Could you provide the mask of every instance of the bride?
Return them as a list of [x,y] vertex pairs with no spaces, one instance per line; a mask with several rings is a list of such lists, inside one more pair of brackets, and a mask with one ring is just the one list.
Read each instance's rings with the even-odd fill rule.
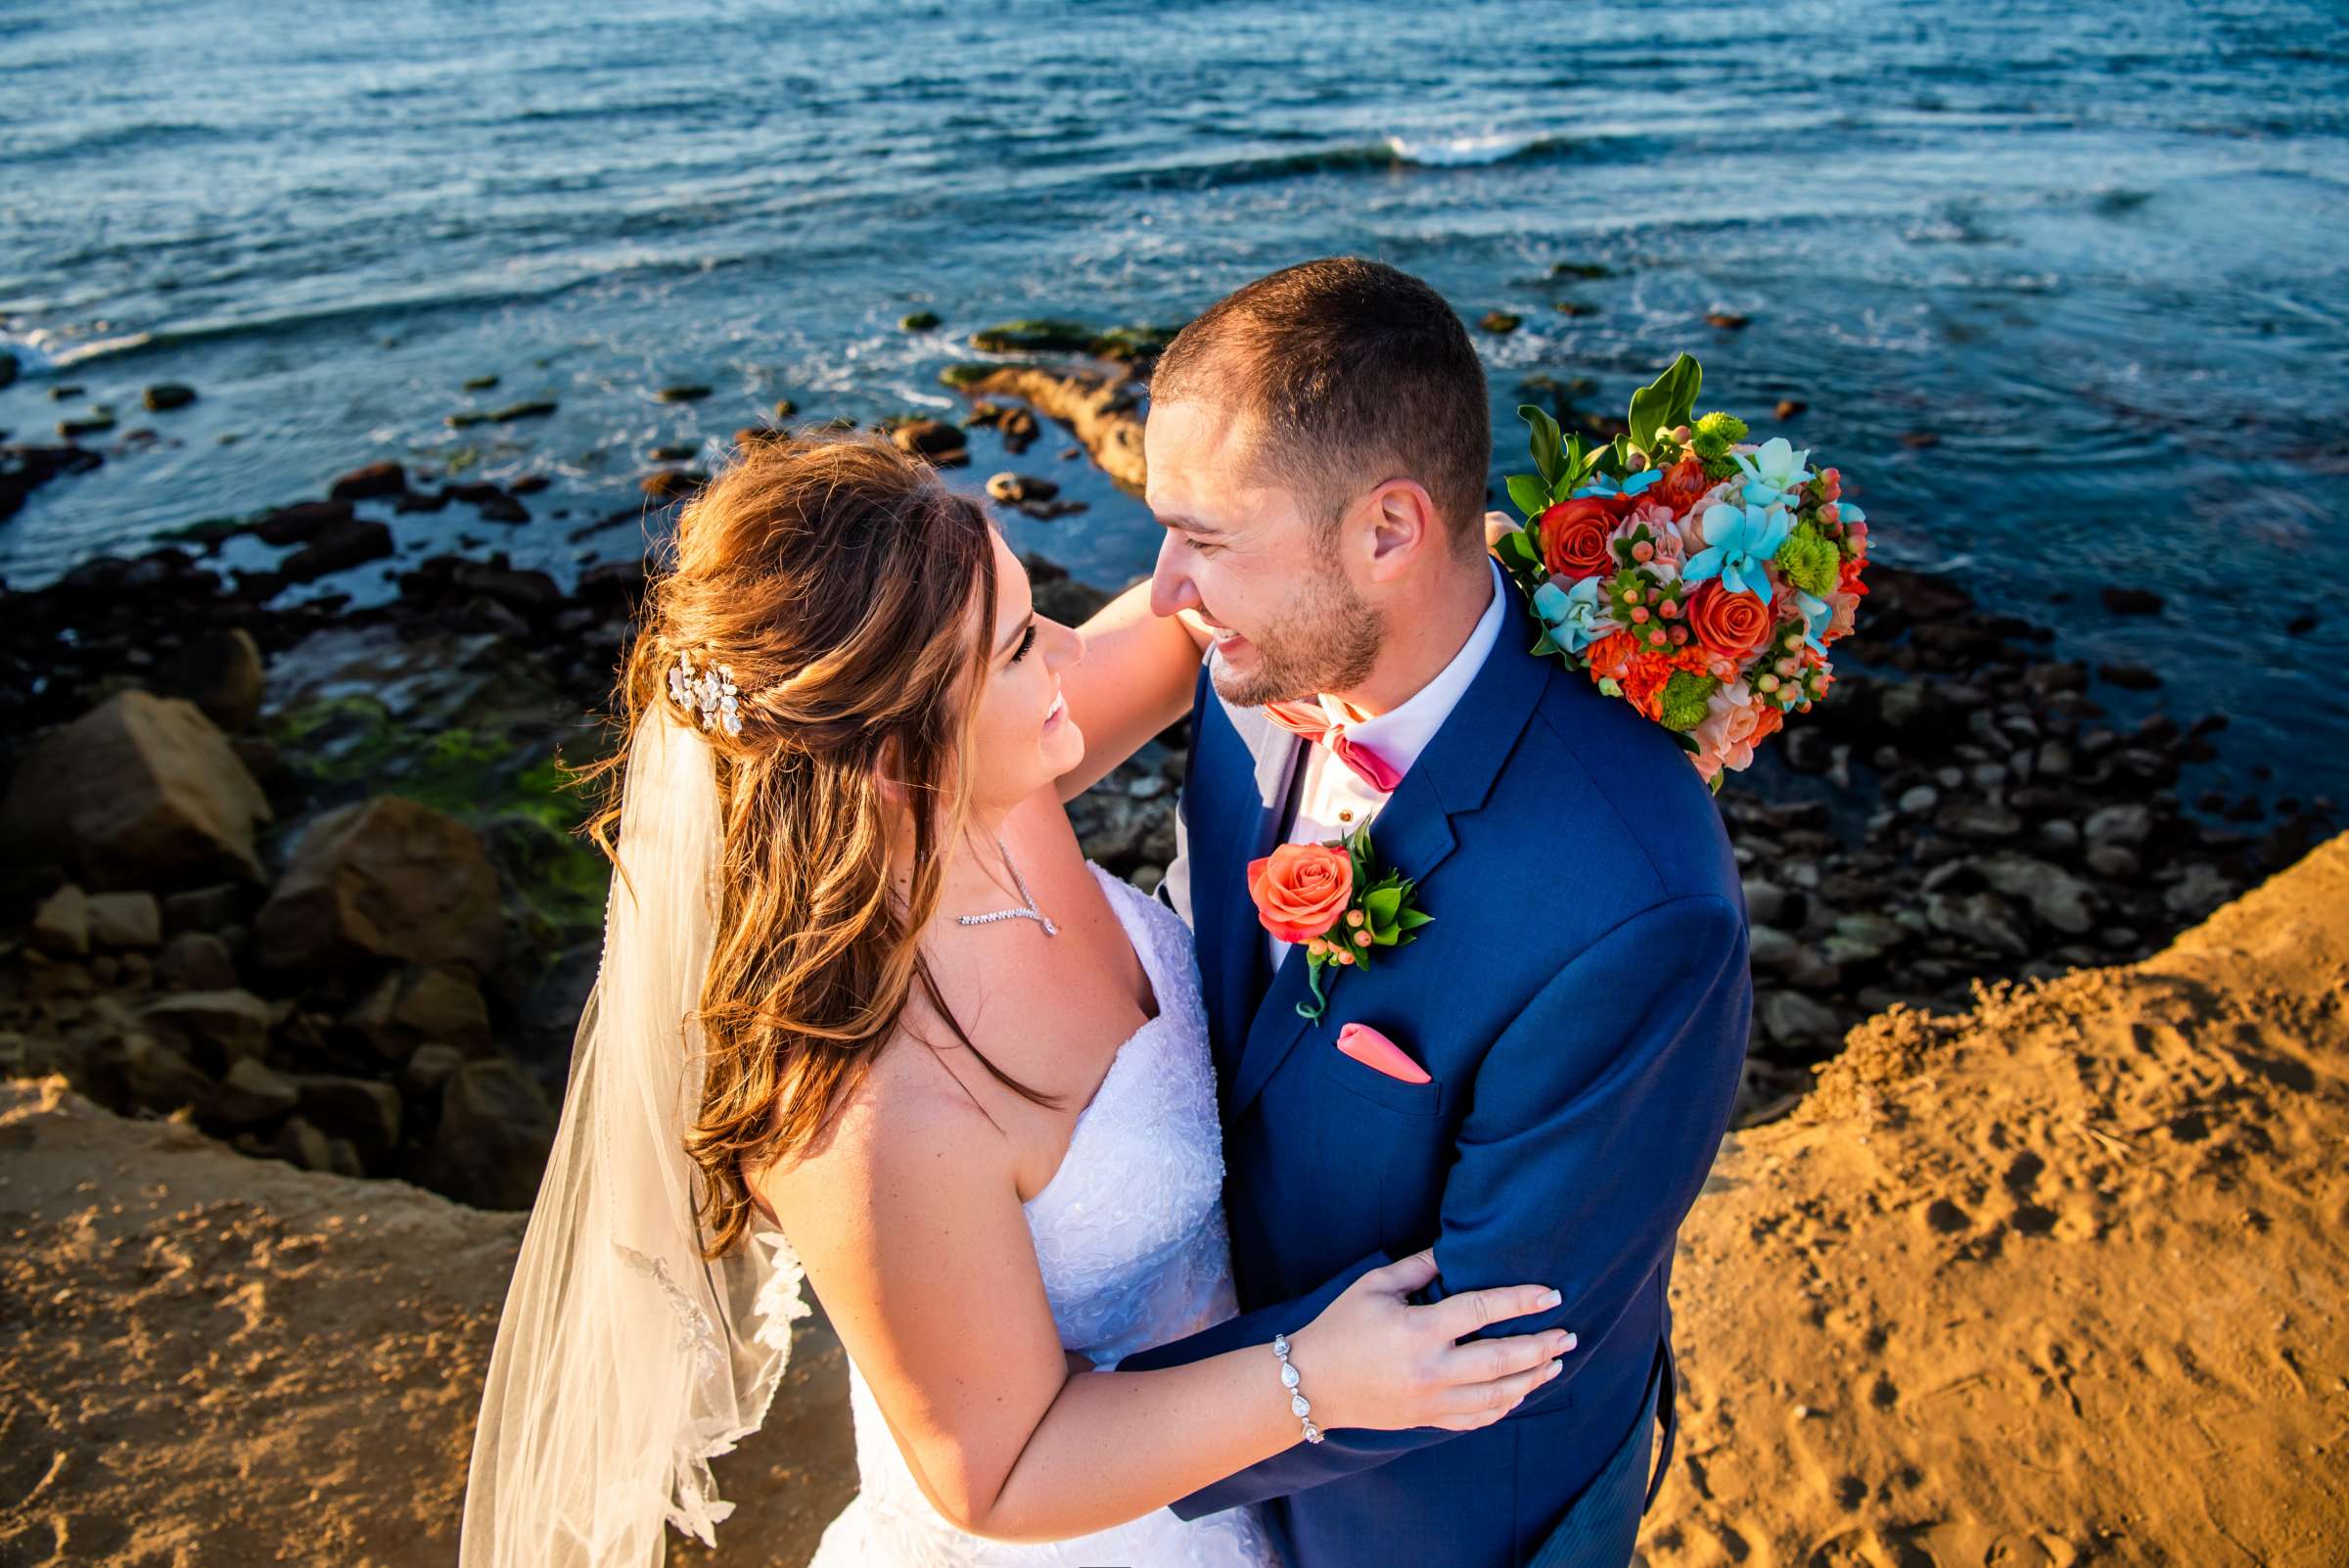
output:
[[1231,1316],[1215,1083],[1189,933],[1168,908],[1084,859],[1061,805],[1186,711],[1199,648],[1129,593],[1078,633],[1034,613],[1025,574],[978,505],[877,439],[844,437],[751,449],[683,513],[671,567],[652,581],[620,683],[627,736],[592,832],[615,863],[600,974],[579,1023],[560,1129],[508,1292],[477,1426],[460,1552],[463,1566],[659,1564],[668,1524],[710,1543],[726,1514],[707,1461],[760,1425],[783,1367],[805,1270],[848,1353],[861,1493],[823,1535],[817,1568],[981,1564],[1271,1565],[1278,1557],[1249,1510],[1181,1522],[1166,1504],[1329,1428],[1488,1425],[1555,1370],[1562,1332],[1454,1345],[1461,1335],[1547,1305],[1534,1284],[1408,1304],[1436,1270],[1426,1253],[1366,1275],[1285,1341],[1151,1372],[1093,1369]]

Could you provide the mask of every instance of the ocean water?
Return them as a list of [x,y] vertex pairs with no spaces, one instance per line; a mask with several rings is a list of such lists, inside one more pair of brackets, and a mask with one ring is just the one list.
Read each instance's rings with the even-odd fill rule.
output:
[[[396,520],[403,563],[467,537],[557,574],[644,546],[636,523],[574,533],[634,501],[654,445],[701,444],[709,461],[783,396],[813,418],[957,409],[936,376],[987,323],[1047,313],[1108,325],[1179,321],[1249,277],[1317,254],[1372,254],[1428,277],[1472,322],[1496,307],[1523,316],[1513,335],[1482,334],[1497,416],[1496,479],[1524,466],[1516,385],[1533,374],[1595,379],[1608,410],[1681,348],[1705,360],[1708,396],[1841,465],[1887,560],[1960,574],[1987,599],[2059,627],[2058,653],[2155,668],[2167,689],[2116,707],[2232,715],[2234,755],[2273,761],[2280,793],[2338,792],[2349,757],[2349,29],[2332,0],[1913,0],[1618,7],[1519,0],[1413,9],[1358,0],[1037,0],[685,5],[673,0],[79,1],[0,8],[0,336],[26,370],[0,397],[0,429],[30,440],[96,401],[121,412],[103,471],[51,484],[0,531],[0,575],[21,587],[194,521],[315,494],[338,472],[386,456],[469,477],[549,476],[527,526],[480,524],[465,507]],[[1111,586],[1145,571],[1158,532],[1144,509],[1046,439],[1011,464],[981,435],[963,486],[1005,465],[1056,479],[1091,510],[1051,524],[1010,520],[1014,539]],[[452,431],[445,415],[533,397],[560,404],[551,417]],[[2096,600],[2106,582],[2163,593],[2160,618],[2114,618]],[[146,416],[138,391],[161,380],[198,388],[193,408]],[[309,590],[389,593],[381,563]],[[657,398],[673,382],[714,389],[695,404]],[[1604,278],[1552,277],[1556,261],[1606,267]],[[1782,429],[1768,417],[1782,396],[1810,407]]]

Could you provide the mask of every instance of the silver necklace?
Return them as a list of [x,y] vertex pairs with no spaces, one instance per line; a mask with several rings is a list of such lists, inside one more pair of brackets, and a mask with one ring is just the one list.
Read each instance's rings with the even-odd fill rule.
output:
[[997,848],[1024,902],[1022,906],[981,914],[956,916],[959,925],[968,927],[986,924],[1012,918],[1027,918],[1036,920],[1048,937],[1057,935],[1057,926],[1039,911],[1026,883],[1009,856],[998,834],[995,839]]

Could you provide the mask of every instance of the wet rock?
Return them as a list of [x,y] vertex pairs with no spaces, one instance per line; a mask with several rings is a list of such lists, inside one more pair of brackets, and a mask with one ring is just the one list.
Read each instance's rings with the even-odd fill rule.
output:
[[1867,912],[1839,915],[1821,945],[1825,957],[1838,965],[1861,967],[1880,962],[1887,954],[1911,940],[1912,934],[1907,926],[1889,916]]
[[1795,991],[1766,991],[1759,994],[1755,1006],[1756,1018],[1766,1036],[1782,1046],[1819,1048],[1831,1046],[1841,1039],[1844,1030],[1832,1009],[1811,996]]
[[2010,853],[1988,857],[1975,868],[1984,881],[2001,894],[2027,903],[2042,923],[2066,935],[2083,935],[2095,929],[2097,900],[2093,889],[2061,868],[2025,855]]
[[1598,314],[1601,307],[1591,301],[1576,299],[1563,299],[1553,301],[1552,308],[1556,313],[1575,319],[1587,318]]
[[2140,856],[2130,847],[2115,843],[2098,843],[2090,845],[2083,856],[2085,863],[2099,876],[2114,881],[2134,881],[2142,875],[2142,865]]
[[2164,609],[2165,602],[2162,596],[2148,590],[2107,583],[2100,590],[2100,601],[2110,614],[2132,616],[2157,615]]
[[151,411],[170,411],[186,407],[197,400],[197,393],[192,388],[177,383],[162,383],[149,386],[143,390],[142,398],[144,407]]
[[21,509],[25,499],[35,490],[58,477],[88,472],[102,466],[104,459],[100,453],[76,446],[0,446],[0,521],[5,521]]
[[709,483],[709,476],[697,470],[683,469],[666,469],[647,474],[639,482],[639,489],[657,503],[666,505],[688,497]]
[[899,325],[902,330],[910,332],[933,330],[940,325],[940,318],[935,312],[928,310],[920,310],[906,314],[900,318]]
[[233,875],[265,880],[254,848],[253,827],[272,818],[268,802],[217,728],[192,703],[126,689],[25,750],[0,816],[9,836],[66,860],[92,889],[149,887]]
[[1750,923],[1777,926],[1795,926],[1801,923],[1800,898],[1775,883],[1765,879],[1749,877],[1743,881],[1742,889]]
[[1935,824],[1941,831],[1979,842],[2003,842],[2019,836],[2023,830],[2023,821],[2017,813],[1990,801],[1958,801],[1944,807],[1934,815]]
[[2152,832],[2152,813],[2147,806],[2138,803],[2124,803],[2099,808],[2089,816],[2083,826],[2083,835],[2092,844],[2142,845]]
[[439,1123],[426,1156],[418,1162],[413,1176],[420,1184],[477,1208],[527,1209],[533,1202],[553,1136],[556,1115],[537,1085],[517,1064],[495,1058],[463,1063],[442,1084]]
[[678,402],[697,401],[711,396],[713,389],[707,385],[689,384],[677,384],[662,388],[657,395],[664,402]]
[[1974,945],[2020,959],[2029,957],[2032,949],[2024,930],[2005,901],[1995,894],[1985,891],[1961,897],[1945,892],[1930,894],[1925,900],[1925,918],[1932,929]]
[[1006,471],[990,476],[986,484],[987,493],[993,499],[1010,504],[1050,501],[1059,494],[1059,486],[1050,481]]
[[87,416],[57,421],[55,428],[57,435],[68,439],[73,439],[86,436],[102,434],[115,429],[116,421],[111,413],[94,413]]
[[2147,691],[2159,689],[2164,684],[2159,674],[2146,667],[2108,663],[2097,666],[2097,675],[2109,684],[2125,690]]
[[1144,491],[1146,477],[1138,400],[1131,388],[1119,377],[1057,374],[1036,366],[978,367],[978,374],[952,383],[975,394],[1016,398],[1068,426],[1112,482],[1137,496]]
[[1522,318],[1517,314],[1497,309],[1488,312],[1480,319],[1479,326],[1485,331],[1497,335],[1504,335],[1514,332],[1521,324]]
[[941,466],[950,466],[968,460],[967,438],[958,427],[939,420],[917,419],[898,424],[890,430],[891,440],[903,451]]
[[2234,897],[2238,890],[2234,882],[2207,863],[2195,862],[2188,865],[2183,876],[2163,891],[2163,904],[2172,914],[2183,920],[2197,921],[2206,917]]
[[409,485],[404,465],[393,461],[381,461],[350,471],[337,478],[329,487],[329,498],[336,501],[350,502],[364,499],[393,497],[405,493]]
[[20,364],[13,352],[0,348],[0,390],[15,383],[20,373]]
[[274,510],[253,523],[249,530],[265,543],[281,546],[307,542],[330,525],[349,521],[354,515],[347,501],[315,501],[299,503]]
[[1755,923],[1749,926],[1749,960],[1755,971],[1783,974],[1794,967],[1799,960],[1801,951],[1800,945],[1795,937],[1771,925]]
[[1775,419],[1781,422],[1792,420],[1807,411],[1808,405],[1805,401],[1793,398],[1784,398],[1775,405],[1774,414]]
[[290,582],[305,582],[372,561],[390,557],[395,549],[389,526],[379,521],[345,518],[326,525],[313,535],[309,542],[280,563],[277,570]]
[[132,948],[151,949],[161,945],[161,909],[153,895],[142,890],[96,894],[87,899],[89,937],[93,946],[119,949]]
[[461,385],[462,390],[469,392],[477,392],[494,390],[500,383],[501,377],[496,374],[484,374],[467,378]]
[[1726,330],[1742,330],[1750,324],[1750,317],[1738,313],[1724,311],[1713,311],[1705,314],[1704,319],[1709,325]]
[[503,940],[496,875],[475,831],[449,816],[402,797],[382,795],[330,813],[310,826],[274,893],[255,918],[260,959],[266,969],[330,974],[376,958],[427,965],[454,962],[482,975],[494,967]]

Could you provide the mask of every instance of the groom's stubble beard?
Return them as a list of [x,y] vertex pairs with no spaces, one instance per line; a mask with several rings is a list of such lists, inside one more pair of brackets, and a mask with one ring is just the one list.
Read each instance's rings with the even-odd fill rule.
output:
[[1257,669],[1244,674],[1232,670],[1219,654],[1210,654],[1210,677],[1221,698],[1235,707],[1261,707],[1272,702],[1307,701],[1319,694],[1354,690],[1369,677],[1383,643],[1384,615],[1364,599],[1337,567],[1315,552],[1312,579],[1304,584],[1281,621],[1248,636],[1258,655]]

